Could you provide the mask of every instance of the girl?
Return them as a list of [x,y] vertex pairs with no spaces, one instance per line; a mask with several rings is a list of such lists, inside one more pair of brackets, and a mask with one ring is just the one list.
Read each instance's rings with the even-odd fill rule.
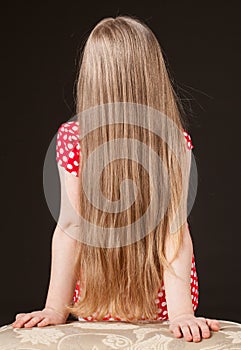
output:
[[[44,310],[18,314],[12,327],[41,327],[49,325],[65,323],[70,313],[80,321],[117,320],[126,322],[150,320],[169,320],[171,332],[177,337],[183,337],[188,341],[199,341],[210,336],[210,330],[218,331],[220,322],[203,317],[195,317],[194,313],[198,304],[198,282],[193,251],[193,247],[187,220],[175,230],[175,234],[170,234],[170,224],[176,211],[183,188],[177,161],[172,151],[172,146],[180,151],[179,157],[184,161],[186,173],[184,180],[188,183],[192,142],[186,130],[180,102],[172,87],[164,61],[160,46],[155,36],[148,26],[133,16],[119,16],[101,20],[90,33],[82,54],[77,86],[77,109],[78,120],[64,123],[58,129],[56,149],[56,155],[61,182],[61,208],[60,215],[52,240],[52,258],[50,283]],[[115,228],[115,234],[120,227],[132,227],[133,222],[143,217],[150,203],[150,186],[149,175],[154,175],[156,179],[154,184],[161,189],[155,192],[162,194],[162,178],[157,168],[151,171],[156,162],[149,161],[149,172],[129,157],[108,162],[111,150],[110,141],[124,139],[130,140],[137,139],[146,145],[151,146],[166,165],[171,186],[171,196],[164,215],[154,228],[150,226],[153,222],[143,221],[140,230],[132,231],[128,237],[132,239],[144,231],[144,236],[131,242],[117,246],[113,244],[117,236],[105,240],[99,233],[98,228]],[[85,133],[90,117],[79,118],[82,113],[96,106],[111,106],[117,102],[131,103],[141,106],[147,106],[166,115],[181,133],[175,132],[170,122],[160,120],[161,129],[169,142],[165,142],[153,132],[135,125],[120,124],[115,112],[116,123],[110,124],[105,109],[101,116],[101,122],[105,121],[104,126]],[[89,204],[89,199],[100,200],[100,196],[96,194],[96,182],[101,188],[102,193],[111,203],[120,201],[125,204],[130,202],[131,193],[130,186],[122,184],[127,179],[135,179],[137,194],[133,203],[116,212],[101,211],[95,206]],[[83,180],[80,173],[86,164],[89,155],[103,143],[106,147]],[[89,227],[74,223],[75,219],[70,210],[71,207],[76,209],[86,221],[95,224]],[[139,155],[141,161],[143,154],[135,143],[127,151]],[[104,165],[106,160],[106,166],[100,176],[94,175],[100,163]],[[82,181],[89,185],[89,194],[91,198],[87,198]],[[155,210],[161,210],[164,202],[161,196]],[[148,113],[141,121],[150,121]],[[92,237],[96,237],[94,244],[89,244]],[[72,206],[68,206],[67,198],[71,199]],[[93,117],[94,124],[99,115]],[[80,140],[81,131],[85,136]],[[122,111],[126,119],[127,113]]]

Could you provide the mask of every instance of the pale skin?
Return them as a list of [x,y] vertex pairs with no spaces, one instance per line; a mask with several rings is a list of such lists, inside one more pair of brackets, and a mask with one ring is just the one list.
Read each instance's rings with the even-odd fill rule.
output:
[[[64,232],[57,223],[53,236],[52,243],[52,253],[51,270],[49,287],[45,305],[42,310],[25,313],[17,313],[15,321],[11,324],[15,328],[30,328],[35,326],[40,327],[51,325],[64,324],[70,314],[65,311],[65,305],[71,303],[77,281],[74,274],[74,268],[76,261],[77,241]],[[199,342],[203,338],[208,338],[212,335],[210,331],[218,331],[220,327],[218,320],[201,317],[195,317],[192,304],[190,285],[190,276],[193,245],[187,224],[184,236],[184,243],[179,252],[178,256],[171,265],[179,278],[175,277],[168,271],[164,269],[164,281],[168,313],[170,322],[169,327],[170,332],[177,338],[183,337],[187,341]],[[68,180],[66,184],[72,200],[77,204],[77,198],[76,196],[78,179],[72,175],[66,174]],[[167,243],[166,253],[168,260],[172,255],[172,247],[171,243]]]
[[[209,330],[216,331],[220,330],[220,324],[218,320],[195,316],[192,303],[190,284],[191,264],[192,262],[193,246],[187,222],[183,237],[183,244],[176,259],[171,264],[177,276],[177,277],[172,274],[166,269],[164,269],[164,281],[168,315],[170,323],[169,325],[169,329],[175,337],[179,338],[183,336],[186,341],[200,342],[202,338],[209,338],[211,334]],[[171,241],[168,240],[166,247],[166,257],[170,262],[173,252]]]

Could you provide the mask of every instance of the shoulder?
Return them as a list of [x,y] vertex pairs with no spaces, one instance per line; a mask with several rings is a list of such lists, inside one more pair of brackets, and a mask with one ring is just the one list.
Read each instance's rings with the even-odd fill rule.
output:
[[[57,164],[65,168],[65,170],[74,175],[74,176],[78,176],[79,166],[79,159],[81,151],[79,141],[79,125],[78,121],[70,121],[63,123],[59,126],[57,134],[56,145],[56,158]],[[186,141],[187,149],[191,150],[194,148],[190,134],[185,130],[183,130],[183,135]]]
[[70,173],[78,177],[79,161],[80,150],[79,137],[79,125],[78,121],[67,121],[69,122],[62,123],[59,127],[57,132],[56,147],[56,158],[57,164],[63,167]]
[[186,140],[186,143],[189,150],[190,148],[190,150],[194,148],[190,134],[187,134],[189,133],[185,130],[183,130],[183,134]]

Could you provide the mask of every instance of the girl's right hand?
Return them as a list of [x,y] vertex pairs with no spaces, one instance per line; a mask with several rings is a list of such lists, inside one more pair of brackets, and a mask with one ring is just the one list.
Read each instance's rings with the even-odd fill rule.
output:
[[69,316],[61,313],[56,310],[49,307],[45,307],[43,310],[30,312],[31,313],[20,313],[16,315],[16,320],[11,324],[15,328],[19,328],[23,327],[28,328],[34,327],[36,325],[39,327],[43,327],[49,325],[51,325],[64,324]]
[[215,331],[220,331],[220,324],[218,320],[214,319],[210,319],[203,317],[197,317],[192,314],[182,314],[177,316],[170,320],[169,329],[173,333],[175,337],[179,338],[183,336],[187,342],[192,341],[196,342],[200,342],[202,338],[210,338],[211,334],[210,330]]

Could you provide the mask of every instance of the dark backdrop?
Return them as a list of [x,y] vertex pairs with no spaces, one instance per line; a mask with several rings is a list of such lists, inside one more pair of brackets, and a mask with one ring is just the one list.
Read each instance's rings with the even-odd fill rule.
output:
[[239,94],[240,72],[240,47],[239,2],[194,2],[180,1],[137,2],[128,6],[123,2],[96,3],[84,8],[79,1],[70,1],[66,4],[18,3],[9,2],[2,9],[2,87],[3,102],[1,110],[1,176],[2,180],[1,211],[1,276],[0,321],[2,325],[12,322],[16,313],[37,310],[43,307],[47,293],[50,269],[51,238],[56,224],[47,206],[43,190],[43,164],[49,144],[61,123],[67,121],[74,113],[74,83],[77,72],[78,50],[85,35],[101,18],[120,14],[135,15],[145,20],[159,39],[177,90],[181,96],[187,112],[198,170],[198,191],[195,203],[189,218],[195,253],[200,292],[197,315],[241,322],[240,249],[240,105]]

